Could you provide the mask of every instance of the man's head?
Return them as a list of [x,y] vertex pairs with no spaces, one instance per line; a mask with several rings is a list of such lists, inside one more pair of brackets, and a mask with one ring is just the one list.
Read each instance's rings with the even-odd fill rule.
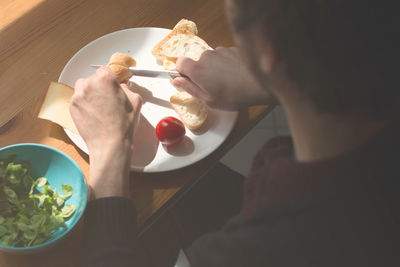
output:
[[380,116],[394,112],[397,108],[400,97],[400,90],[394,80],[395,75],[395,65],[399,62],[398,49],[395,45],[398,33],[399,17],[393,1],[389,0],[300,0],[227,0],[227,10],[238,45],[247,57],[251,67],[261,81],[273,80],[278,76],[294,86],[290,90],[297,90],[311,101],[320,112],[344,113],[351,112]]

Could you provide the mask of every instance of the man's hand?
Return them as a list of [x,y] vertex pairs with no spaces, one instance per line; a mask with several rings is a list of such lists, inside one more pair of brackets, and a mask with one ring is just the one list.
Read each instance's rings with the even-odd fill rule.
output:
[[102,67],[97,70],[95,74],[86,79],[80,79],[75,82],[75,92],[72,98],[70,109],[71,115],[81,136],[87,144],[90,156],[90,178],[89,183],[94,191],[96,197],[117,196],[129,196],[129,169],[133,130],[138,123],[142,101],[140,96],[130,91],[126,85],[119,85],[110,69],[106,67]]
[[249,71],[247,67],[241,60],[237,49],[233,47],[231,48],[218,48],[214,50],[204,51],[198,62],[186,57],[179,58],[177,62],[177,70],[181,73],[189,77],[189,79],[181,77],[174,79],[172,83],[175,87],[180,88],[201,99],[207,103],[211,107],[230,110],[235,110],[252,105],[263,104],[269,104],[273,98],[268,91],[260,85]]

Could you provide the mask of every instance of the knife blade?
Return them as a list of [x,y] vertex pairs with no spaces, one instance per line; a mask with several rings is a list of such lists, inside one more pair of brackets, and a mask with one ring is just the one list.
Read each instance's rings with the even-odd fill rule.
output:
[[[132,75],[154,78],[163,78],[168,79],[172,78],[173,79],[177,77],[187,77],[177,71],[160,70],[148,69],[131,67],[127,69],[129,69],[131,71]],[[91,67],[95,68],[99,68],[103,65],[96,65],[92,64]]]

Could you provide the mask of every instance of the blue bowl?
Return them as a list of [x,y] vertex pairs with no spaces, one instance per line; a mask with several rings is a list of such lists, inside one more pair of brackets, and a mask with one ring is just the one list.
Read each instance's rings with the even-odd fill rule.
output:
[[82,216],[86,207],[88,195],[88,189],[85,178],[79,166],[66,154],[54,148],[39,144],[26,143],[24,144],[18,144],[0,148],[0,159],[4,159],[11,155],[16,155],[15,162],[19,163],[24,161],[29,162],[32,166],[31,176],[35,179],[39,177],[46,177],[51,187],[61,193],[61,184],[68,184],[72,186],[73,190],[73,194],[71,198],[66,201],[66,204],[75,204],[76,210],[72,217],[66,223],[67,229],[60,229],[53,232],[48,240],[42,244],[28,247],[21,247],[3,246],[0,240],[0,251],[19,253],[28,253],[39,252],[52,246],[66,236],[77,223]]

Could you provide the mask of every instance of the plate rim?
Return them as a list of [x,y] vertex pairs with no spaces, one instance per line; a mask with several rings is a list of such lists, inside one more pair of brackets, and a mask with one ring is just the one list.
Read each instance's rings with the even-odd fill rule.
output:
[[[238,120],[239,111],[227,111],[232,114],[233,118],[232,117],[233,122],[226,136],[218,146],[206,153],[195,161],[189,161],[185,164],[179,166],[166,169],[158,170],[154,168],[146,169],[146,166],[142,167],[137,167],[130,165],[130,171],[138,172],[143,173],[159,173],[172,171],[181,169],[189,166],[205,158],[217,150],[225,141],[229,136],[236,125]],[[135,27],[133,28],[129,28],[123,29],[108,33],[97,38],[91,41],[74,53],[72,57],[68,61],[63,68],[58,78],[58,82],[66,83],[61,80],[65,74],[65,73],[68,68],[72,63],[73,59],[79,54],[94,43],[113,35],[123,32],[135,30],[161,30],[167,33],[173,30],[159,27]],[[74,140],[74,139],[79,137],[84,143],[83,138],[79,135],[71,132],[70,130],[63,128],[64,131],[68,137],[76,147],[89,156],[89,150],[87,152],[78,145]],[[224,109],[220,111],[225,111]],[[86,149],[87,147],[85,142]]]

